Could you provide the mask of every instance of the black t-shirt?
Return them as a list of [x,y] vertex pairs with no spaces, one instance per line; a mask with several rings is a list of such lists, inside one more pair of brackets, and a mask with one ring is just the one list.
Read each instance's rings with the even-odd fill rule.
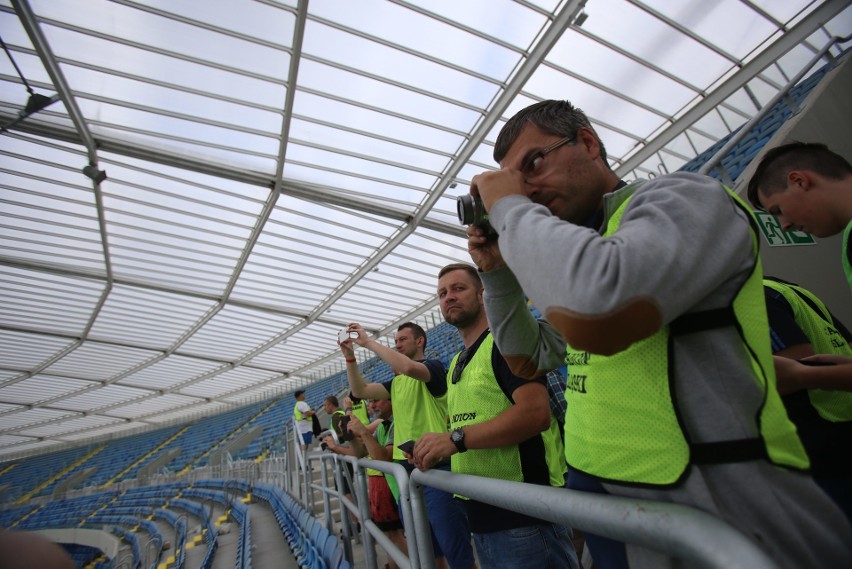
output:
[[[442,362],[437,359],[425,359],[423,360],[414,360],[425,365],[428,369],[430,373],[430,381],[424,382],[429,392],[435,397],[440,397],[447,393],[447,385],[446,370]],[[389,394],[391,393],[391,387],[395,377],[385,382],[381,383],[386,389]]]

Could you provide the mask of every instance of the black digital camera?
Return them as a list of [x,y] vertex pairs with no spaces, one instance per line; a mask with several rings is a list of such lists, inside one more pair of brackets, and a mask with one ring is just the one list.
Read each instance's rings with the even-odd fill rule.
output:
[[497,233],[490,224],[488,214],[480,197],[469,194],[464,194],[457,197],[457,213],[459,221],[462,225],[472,225],[480,228],[484,230],[486,237],[491,238],[497,238]]
[[353,440],[354,436],[348,429],[348,425],[351,419],[347,414],[346,416],[342,417],[339,424],[340,433],[338,436],[340,442],[345,442]]

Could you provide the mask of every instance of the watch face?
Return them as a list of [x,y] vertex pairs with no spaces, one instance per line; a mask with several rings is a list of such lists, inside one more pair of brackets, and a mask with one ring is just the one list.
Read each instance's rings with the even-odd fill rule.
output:
[[454,442],[458,442],[464,439],[464,435],[463,431],[459,430],[453,430],[451,433],[451,440]]

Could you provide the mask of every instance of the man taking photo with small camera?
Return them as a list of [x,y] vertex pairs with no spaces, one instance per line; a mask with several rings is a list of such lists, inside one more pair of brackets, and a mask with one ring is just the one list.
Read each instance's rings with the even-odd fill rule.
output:
[[[610,168],[604,146],[586,115],[567,101],[549,100],[522,109],[504,125],[495,143],[494,156],[501,169],[474,176],[470,194],[480,197],[498,239],[489,237],[481,227],[468,227],[468,248],[485,284],[485,309],[498,346],[515,373],[531,380],[567,362],[565,443],[571,489],[682,504],[716,515],[752,539],[782,568],[847,567],[852,554],[852,530],[843,515],[807,475],[808,459],[777,392],[769,341],[756,227],[750,208],[717,180],[681,171],[627,184]],[[680,561],[652,550],[585,533],[596,568],[666,568],[679,566]],[[546,318],[536,321],[527,307],[527,296]]]

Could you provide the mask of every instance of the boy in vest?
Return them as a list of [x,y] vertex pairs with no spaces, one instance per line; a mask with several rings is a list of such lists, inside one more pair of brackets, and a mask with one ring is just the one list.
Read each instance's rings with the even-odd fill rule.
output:
[[[513,374],[493,342],[482,303],[482,283],[474,267],[462,263],[445,266],[439,273],[438,296],[443,318],[458,329],[465,347],[452,361],[449,372],[448,405],[451,432],[425,433],[417,440],[413,453],[417,468],[426,469],[449,455],[453,472],[544,485],[563,486],[566,468],[558,425],[551,413],[547,387],[543,376],[533,381],[527,381]],[[480,562],[484,568],[523,569],[529,567],[580,568],[569,528],[474,500],[464,499],[464,503]]]
[[[337,443],[331,435],[326,436],[323,442],[326,448],[333,453],[359,457],[364,456],[366,452],[360,444],[352,445],[345,444],[353,439],[348,434],[346,426],[351,419],[340,406],[337,397],[333,395],[329,395],[324,399],[323,408],[330,418],[329,427],[337,436]],[[349,477],[342,473],[342,493],[348,500],[353,501],[353,493],[348,479],[354,479],[354,467],[346,461],[344,464]],[[350,517],[354,528],[360,532],[360,523],[356,515],[350,511]],[[341,489],[337,487],[336,477],[334,486],[340,491]]]
[[[811,472],[815,480],[845,513],[848,519],[852,520],[852,473],[849,469],[848,459],[852,452],[852,391],[848,385],[852,380],[852,373],[847,373],[846,385],[834,383],[818,385],[796,381],[782,381],[780,374],[778,388],[790,418],[794,423],[811,460]],[[852,333],[833,315],[819,298],[806,289],[777,279],[765,278],[764,285],[773,351],[777,367],[812,356],[816,353],[852,356],[852,348],[849,343]]]
[[[745,534],[782,568],[847,567],[852,554],[852,529],[843,515],[807,474],[808,458],[776,390],[754,221],[749,206],[711,177],[679,172],[626,184],[609,168],[604,146],[586,115],[566,101],[542,101],[519,111],[500,131],[493,154],[501,169],[476,175],[470,192],[481,199],[497,240],[479,226],[468,226],[468,249],[483,278],[485,307],[497,345],[515,374],[532,379],[567,362],[565,447],[571,489],[682,504],[713,514]],[[597,568],[668,568],[680,565],[679,560],[650,549],[584,533]],[[525,294],[546,318],[537,321],[526,307]]]
[[[372,469],[367,469],[369,487],[370,517],[376,525],[404,554],[408,555],[407,544],[397,505],[398,489],[394,476]],[[356,416],[350,422],[349,429],[365,448],[367,453],[371,459],[381,461],[392,461],[394,438],[393,408],[390,400],[373,400],[370,405],[374,416],[379,418],[379,423],[373,431]],[[389,569],[398,569],[396,562],[389,555],[387,564]]]
[[[363,327],[356,323],[349,324],[347,331],[357,333],[357,337],[338,342],[346,362],[347,376],[352,394],[363,399],[392,399],[396,409],[394,424],[396,441],[416,440],[425,432],[447,431],[446,372],[441,360],[425,358],[426,334],[421,326],[408,321],[398,327],[395,340],[396,349],[392,349],[369,337]],[[470,530],[462,508],[450,494],[424,485],[423,491],[427,514],[431,527],[437,568],[468,569],[476,566],[470,539]],[[374,353],[390,366],[395,375],[391,380],[381,383],[367,383],[358,367],[354,352],[356,344]],[[392,458],[410,472],[413,468],[401,450],[394,446]],[[448,460],[435,467],[449,470],[450,466]]]
[[302,440],[302,452],[306,452],[313,438],[312,423],[311,418],[315,413],[305,400],[305,390],[297,390],[294,394],[296,402],[293,414],[295,420]]
[[852,244],[849,239],[852,228],[852,165],[844,158],[828,149],[824,144],[795,142],[772,148],[763,156],[748,185],[748,198],[754,206],[777,216],[784,230],[793,228],[810,233],[818,237],[827,237],[843,232],[841,263],[848,282],[852,290]]

